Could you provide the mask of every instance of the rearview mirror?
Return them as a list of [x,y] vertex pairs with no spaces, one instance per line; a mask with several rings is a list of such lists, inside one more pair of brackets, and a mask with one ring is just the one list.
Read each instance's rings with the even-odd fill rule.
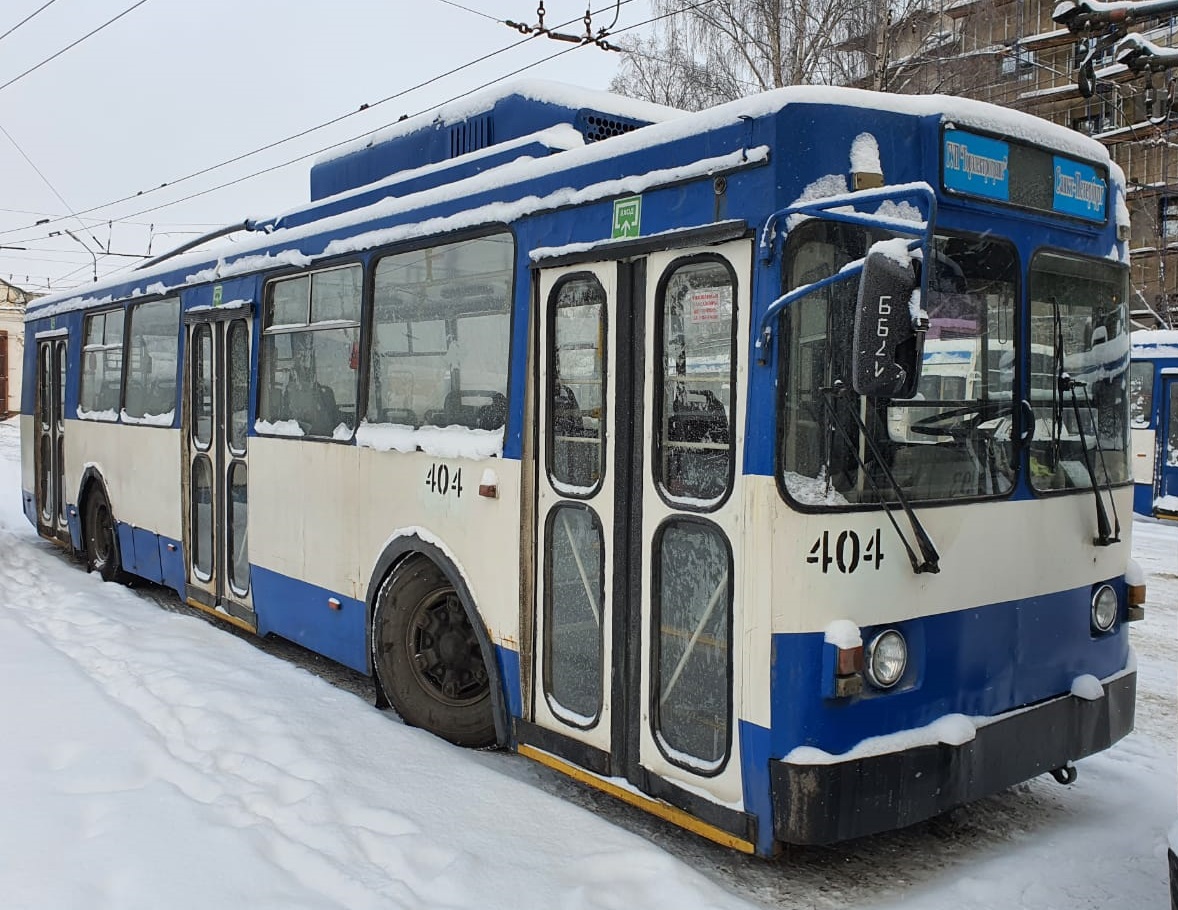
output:
[[861,276],[854,325],[852,374],[851,383],[854,390],[864,396],[875,398],[911,398],[915,393],[920,372],[924,334],[923,328],[918,329],[909,304],[919,284],[904,241],[889,240],[875,244],[867,255]]

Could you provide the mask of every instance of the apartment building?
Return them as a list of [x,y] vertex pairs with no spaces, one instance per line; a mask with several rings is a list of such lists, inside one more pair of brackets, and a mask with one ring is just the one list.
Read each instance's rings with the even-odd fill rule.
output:
[[[902,14],[890,21],[867,17],[845,47],[863,62],[851,79],[853,84],[899,92],[940,92],[979,99],[1032,113],[1082,132],[1104,143],[1126,174],[1132,227],[1131,247],[1132,315],[1138,327],[1178,326],[1178,71],[1153,77],[1137,76],[1113,59],[1111,48],[1094,60],[1097,80],[1093,96],[1083,98],[1077,84],[1077,64],[1082,53],[1074,36],[1051,20],[1058,0],[911,0]],[[1178,16],[1167,16],[1137,23],[1130,29],[1163,47],[1178,47]]]
[[25,306],[33,296],[21,289],[0,279],[0,420],[20,411],[21,379],[23,365],[24,323]]

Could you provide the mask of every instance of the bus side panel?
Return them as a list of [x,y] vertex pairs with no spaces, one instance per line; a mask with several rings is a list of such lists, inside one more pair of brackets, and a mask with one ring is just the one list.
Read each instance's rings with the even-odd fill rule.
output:
[[65,431],[66,501],[77,509],[84,471],[91,464],[98,469],[105,482],[112,512],[117,522],[174,539],[182,539],[181,496],[181,434],[173,429],[74,419],[67,420]]
[[36,483],[35,462],[36,438],[36,426],[35,417],[28,413],[22,413],[20,420],[21,458],[21,478],[24,513],[33,526],[37,527],[37,518],[35,498]]
[[363,601],[342,594],[335,590],[314,585],[255,565],[251,569],[251,583],[253,602],[258,611],[258,633],[264,635],[271,632],[361,672],[369,671],[366,643],[366,609]]
[[[364,610],[369,582],[384,549],[394,536],[414,533],[448,553],[465,579],[493,642],[501,648],[498,665],[514,690],[506,693],[508,705],[518,706],[519,540],[519,461],[501,459],[442,458],[423,453],[384,452],[362,446],[251,436],[249,537],[255,604],[260,632],[273,632],[326,655],[347,654],[346,662],[367,661],[368,614],[345,618],[342,614]],[[486,471],[493,472],[497,498],[481,497],[478,492]],[[327,602],[331,596],[342,600],[342,610],[333,610]],[[437,478],[445,467],[445,491]]]
[[1135,428],[1131,430],[1132,471],[1134,482],[1133,512],[1152,517],[1153,513],[1156,433],[1152,428]]

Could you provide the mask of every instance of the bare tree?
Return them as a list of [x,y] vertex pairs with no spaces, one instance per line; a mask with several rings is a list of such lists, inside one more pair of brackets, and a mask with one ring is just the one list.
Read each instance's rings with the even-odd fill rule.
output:
[[899,31],[891,26],[926,7],[940,6],[931,0],[709,0],[652,0],[655,11],[661,16],[651,34],[627,46],[624,60],[610,86],[612,90],[676,107],[698,109],[761,91],[797,84],[853,84],[883,89],[897,75],[891,64]]

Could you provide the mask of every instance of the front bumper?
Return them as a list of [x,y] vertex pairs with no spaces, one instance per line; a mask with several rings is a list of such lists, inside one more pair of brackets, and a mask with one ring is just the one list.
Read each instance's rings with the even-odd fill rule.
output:
[[825,844],[904,827],[1009,787],[1109,747],[1133,729],[1137,675],[1131,671],[1104,684],[1105,697],[1090,701],[1069,694],[1003,715],[978,728],[974,739],[961,745],[937,744],[828,764],[806,765],[772,761],[771,778],[775,837],[782,842],[796,844]]

